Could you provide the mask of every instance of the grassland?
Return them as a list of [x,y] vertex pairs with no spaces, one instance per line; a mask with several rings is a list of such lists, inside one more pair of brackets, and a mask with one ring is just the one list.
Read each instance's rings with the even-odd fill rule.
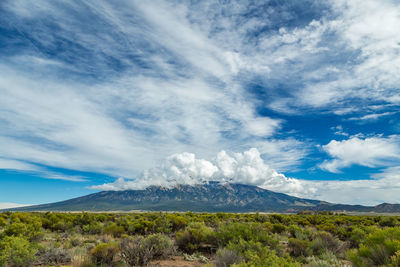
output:
[[273,214],[187,213],[167,213],[163,212],[147,213],[50,213],[0,212],[0,266],[163,266],[214,266],[218,267],[239,266],[400,266],[400,217],[394,216],[333,214],[327,212],[316,214],[305,213],[295,214]]

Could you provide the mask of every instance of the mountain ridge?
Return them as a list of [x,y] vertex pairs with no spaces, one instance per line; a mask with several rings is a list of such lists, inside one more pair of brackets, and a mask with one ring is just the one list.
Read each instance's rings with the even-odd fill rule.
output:
[[319,211],[347,211],[370,212],[400,212],[400,204],[391,204],[385,203],[375,206],[370,206],[339,204],[335,204],[324,201],[300,198],[260,188],[256,186],[242,184],[210,182],[206,184],[192,185],[178,185],[172,188],[156,186],[151,186],[145,189],[139,190],[109,191],[103,191],[72,199],[53,203],[9,209],[15,211],[130,211],[134,210],[157,211],[175,211],[180,212],[184,211],[203,212],[270,212],[293,213],[304,210]]

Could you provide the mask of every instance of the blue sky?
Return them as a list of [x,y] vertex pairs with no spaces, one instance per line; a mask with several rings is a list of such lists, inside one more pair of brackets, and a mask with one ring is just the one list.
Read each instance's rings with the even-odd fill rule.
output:
[[136,1],[132,0],[104,1],[39,1],[4,0],[0,5],[0,206],[53,202],[104,190],[139,189],[153,184],[166,186],[215,180],[245,183],[298,196],[343,203],[376,204],[383,202],[400,203],[400,34],[400,7],[397,1],[384,0],[288,1]]

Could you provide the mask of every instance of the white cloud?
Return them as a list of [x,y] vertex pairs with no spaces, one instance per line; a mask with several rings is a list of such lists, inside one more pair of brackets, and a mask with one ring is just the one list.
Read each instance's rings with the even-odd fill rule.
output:
[[[40,4],[24,5],[21,1],[8,2],[6,6],[18,16],[17,20],[41,16],[48,13],[58,19],[51,20],[60,28],[56,33],[45,28],[45,23],[29,32],[36,41],[47,48],[60,38],[94,53],[82,53],[68,50],[54,59],[49,59],[34,50],[27,55],[21,54],[7,58],[12,64],[1,63],[0,69],[3,74],[0,80],[1,105],[0,116],[3,126],[0,132],[1,157],[75,170],[100,172],[116,176],[131,177],[174,151],[178,152],[190,150],[202,155],[208,156],[224,148],[232,148],[250,139],[262,139],[273,135],[280,127],[282,120],[257,115],[254,99],[249,98],[239,82],[233,78],[240,69],[253,69],[248,60],[239,55],[235,63],[237,71],[232,70],[232,63],[226,55],[232,52],[216,44],[207,33],[193,26],[187,18],[188,10],[184,5],[174,5],[165,3],[124,2],[127,8],[117,9],[105,2],[86,2],[88,10],[100,21],[113,27],[113,31],[107,31],[100,27],[95,35],[69,12],[45,1]],[[114,76],[114,70],[106,61],[111,58],[128,67]],[[152,67],[146,69],[129,60],[133,55]],[[63,77],[69,72],[83,74],[85,79],[78,78],[70,79]],[[80,6],[70,3],[67,7],[78,12],[74,15],[82,15]],[[108,79],[92,81],[93,69],[98,76],[104,75]],[[140,27],[131,18],[131,13],[140,14]],[[266,69],[254,66],[262,72]],[[71,64],[71,59],[77,61]]]
[[374,137],[360,138],[357,136],[350,137],[349,139],[340,141],[333,140],[326,145],[322,146],[322,149],[332,157],[332,160],[327,160],[320,165],[321,168],[331,172],[340,172],[340,168],[348,167],[352,165],[358,165],[370,167],[375,167],[390,166],[397,162],[398,164],[400,160],[400,136],[393,135],[386,138],[379,136]]
[[[365,1],[354,0],[350,1],[331,1],[332,9],[337,16],[333,19],[324,21],[326,32],[337,36],[334,45],[329,46],[334,49],[339,45],[343,53],[337,53],[338,58],[342,56],[346,61],[336,74],[331,78],[320,81],[310,81],[305,89],[300,92],[299,96],[304,104],[318,107],[341,103],[348,103],[350,99],[361,99],[367,102],[383,101],[398,104],[399,94],[398,88],[400,73],[400,38],[396,30],[400,27],[400,6],[394,1],[385,1],[371,0]],[[349,58],[348,54],[354,56]]]
[[170,187],[180,184],[199,184],[210,181],[214,181],[249,184],[275,191],[306,198],[323,200],[335,203],[374,205],[384,202],[400,203],[398,192],[400,185],[399,167],[388,168],[384,172],[375,174],[372,179],[340,181],[306,180],[289,178],[273,169],[262,159],[258,150],[254,148],[242,153],[229,153],[222,151],[211,161],[196,158],[195,154],[189,153],[175,154],[169,157],[158,167],[145,171],[134,180],[119,178],[115,182],[91,187],[97,190],[130,190],[143,189],[152,185]]
[[254,185],[273,190],[295,194],[313,192],[313,188],[304,188],[298,180],[291,178],[287,178],[273,169],[265,163],[257,149],[253,148],[242,153],[237,153],[229,154],[225,151],[221,151],[213,161],[209,161],[202,159],[197,159],[194,154],[190,153],[175,154],[169,157],[158,167],[150,169],[145,171],[134,180],[125,180],[121,178],[113,183],[94,186],[91,188],[101,190],[115,190],[142,189],[152,185],[165,186],[169,187],[179,184],[196,184],[211,181],[230,182]]
[[29,206],[33,204],[20,204],[14,203],[0,202],[0,210],[3,209],[15,208]]
[[298,170],[299,166],[303,163],[304,158],[310,153],[311,149],[311,145],[309,141],[302,141],[292,137],[284,139],[268,139],[258,143],[254,144],[254,147],[257,147],[261,154],[263,159],[273,168],[281,172],[294,171]]
[[52,171],[48,171],[46,168],[42,167],[32,164],[17,160],[4,159],[0,158],[0,170],[4,170],[21,171],[25,173],[33,175],[42,178],[47,179],[66,180],[64,181],[82,182],[87,181],[86,177],[81,176],[77,175],[70,175],[60,174]]
[[397,113],[395,112],[386,112],[382,113],[375,113],[369,114],[359,117],[353,117],[349,118],[349,120],[353,120],[357,121],[358,120],[362,121],[369,120],[376,120],[382,117],[389,116]]
[[[16,0],[4,2],[4,9],[11,12],[9,25],[13,25],[36,46],[5,56],[0,65],[0,148],[0,168],[31,171],[45,174],[44,170],[37,170],[37,164],[86,171],[93,171],[130,178],[174,152],[189,162],[172,157],[166,166],[147,171],[160,176],[159,184],[166,177],[178,176],[179,181],[217,178],[229,173],[237,181],[247,182],[293,193],[301,193],[307,183],[282,176],[279,172],[296,168],[309,153],[309,141],[300,141],[293,138],[278,139],[284,120],[259,115],[257,111],[269,108],[282,113],[300,113],[298,109],[311,107],[318,114],[319,109],[341,115],[369,110],[359,118],[366,120],[389,114],[385,107],[371,113],[371,102],[399,104],[400,44],[400,8],[396,2],[372,0],[331,1],[318,18],[298,25],[286,25],[277,30],[274,18],[290,18],[296,10],[268,8],[264,10],[252,3],[241,1],[227,5],[201,0],[190,7],[189,2],[173,3],[162,1],[120,1],[118,8],[105,1],[66,2],[56,4],[52,1],[29,2]],[[388,160],[397,159],[395,137],[364,138],[359,136],[342,142],[333,141],[322,148],[334,159],[322,163],[322,168],[337,172],[342,168],[354,164],[366,166],[388,166]],[[220,161],[203,161],[182,152],[189,151],[207,159],[222,149],[231,150],[246,149],[253,146],[258,149],[269,164],[262,163],[254,151],[222,156]],[[47,172],[48,177],[80,180],[84,177],[69,177]],[[255,97],[250,91],[259,85],[261,93]],[[144,173],[143,186],[152,182]],[[336,133],[346,135],[338,128]]]
[[0,169],[18,170],[31,171],[39,171],[40,169],[40,168],[32,164],[27,163],[16,160],[8,159],[4,159],[0,158]]
[[344,130],[342,125],[339,125],[335,127],[331,127],[331,130],[334,130],[334,134],[337,135],[345,136],[349,136],[350,135],[346,132]]

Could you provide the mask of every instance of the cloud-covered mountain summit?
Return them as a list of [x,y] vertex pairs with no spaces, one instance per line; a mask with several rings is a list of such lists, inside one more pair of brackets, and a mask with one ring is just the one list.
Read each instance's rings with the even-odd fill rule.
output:
[[[221,150],[213,160],[198,159],[195,154],[189,153],[174,154],[166,158],[159,166],[146,170],[135,179],[128,179],[120,178],[113,182],[100,185],[92,186],[92,189],[109,191],[142,190],[152,186],[159,186],[169,188],[182,185],[200,185],[211,182],[246,184],[274,191],[281,192],[303,198],[318,199],[335,203],[376,205],[385,202],[398,202],[398,189],[400,181],[397,167],[393,168],[380,174],[376,174],[375,179],[338,181],[310,180],[292,178],[280,173],[267,164],[262,158],[260,153],[255,147],[242,153],[229,153]],[[370,146],[371,141],[367,141],[367,146]]]

